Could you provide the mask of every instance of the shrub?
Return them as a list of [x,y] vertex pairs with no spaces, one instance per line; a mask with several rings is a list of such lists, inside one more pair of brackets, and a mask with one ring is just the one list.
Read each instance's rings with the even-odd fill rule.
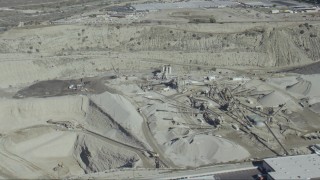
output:
[[310,37],[317,37],[317,34],[310,34]]
[[212,16],[209,20],[210,23],[216,23],[216,19],[213,17]]

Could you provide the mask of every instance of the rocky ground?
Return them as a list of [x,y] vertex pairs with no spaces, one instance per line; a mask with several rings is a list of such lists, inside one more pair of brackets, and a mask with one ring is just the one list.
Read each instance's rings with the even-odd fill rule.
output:
[[[317,130],[319,117],[318,68],[320,57],[320,25],[319,13],[311,14],[270,14],[264,8],[244,8],[240,7],[212,8],[170,9],[152,12],[143,12],[120,18],[108,16],[115,7],[126,5],[127,1],[90,1],[68,0],[0,1],[0,149],[0,155],[2,162],[0,166],[0,177],[9,178],[57,178],[80,177],[85,174],[104,172],[111,169],[136,168],[153,168],[158,165],[162,168],[191,168],[219,163],[246,161],[250,158],[259,158],[271,156],[282,149],[273,145],[269,150],[260,144],[254,149],[256,141],[239,131],[235,133],[231,126],[226,126],[218,132],[203,130],[197,119],[192,116],[179,114],[181,102],[188,104],[187,97],[172,91],[163,93],[161,86],[154,90],[161,93],[146,93],[140,88],[144,85],[150,85],[153,72],[161,71],[163,64],[171,64],[174,68],[174,74],[185,79],[196,78],[195,82],[202,82],[185,94],[189,95],[203,86],[203,77],[210,71],[223,78],[218,83],[223,83],[235,76],[247,76],[250,80],[245,88],[256,88],[257,92],[271,91],[264,96],[254,99],[257,104],[270,107],[286,103],[291,113],[287,114],[296,129],[285,133],[279,130],[275,132],[289,149],[308,152],[306,140],[295,140],[297,133],[313,133]],[[310,106],[300,107],[302,98],[307,98]],[[273,124],[271,128],[277,129],[280,124]],[[265,137],[272,138],[265,129]],[[144,1],[133,1],[129,3],[141,3]],[[299,141],[299,146],[294,143]]]

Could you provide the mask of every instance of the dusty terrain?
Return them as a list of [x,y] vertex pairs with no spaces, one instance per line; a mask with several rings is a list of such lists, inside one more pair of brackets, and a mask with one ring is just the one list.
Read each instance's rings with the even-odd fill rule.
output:
[[[276,156],[313,153],[308,146],[320,143],[320,78],[319,71],[320,49],[320,13],[288,13],[270,14],[270,8],[256,7],[247,7],[234,1],[191,1],[187,2],[163,1],[159,2],[133,1],[39,0],[26,1],[18,0],[8,1],[0,0],[0,178],[111,178],[114,173],[123,178],[136,178],[133,170],[138,170],[145,177],[156,178],[158,173],[178,173],[185,169],[245,162]],[[273,7],[283,10],[291,8],[283,2]]]

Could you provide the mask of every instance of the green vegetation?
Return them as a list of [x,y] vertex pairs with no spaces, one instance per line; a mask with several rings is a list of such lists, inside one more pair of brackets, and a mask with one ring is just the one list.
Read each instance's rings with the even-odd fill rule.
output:
[[216,19],[214,17],[210,17],[212,18],[209,18],[209,22],[212,23],[216,23]]

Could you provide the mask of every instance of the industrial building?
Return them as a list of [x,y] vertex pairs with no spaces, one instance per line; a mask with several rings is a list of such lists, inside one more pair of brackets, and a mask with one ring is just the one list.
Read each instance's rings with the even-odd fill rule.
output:
[[307,155],[289,156],[264,159],[263,163],[263,167],[268,173],[267,179],[273,180],[274,179],[316,179],[320,178],[320,156],[316,154],[309,154]]

